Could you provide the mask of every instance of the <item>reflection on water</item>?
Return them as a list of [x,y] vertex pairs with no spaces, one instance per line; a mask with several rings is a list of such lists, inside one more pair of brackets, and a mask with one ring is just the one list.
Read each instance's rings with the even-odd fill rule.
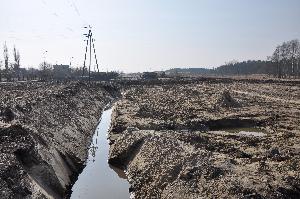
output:
[[89,154],[93,157],[92,158],[93,163],[95,160],[96,152],[98,148],[97,144],[95,147],[94,143],[93,143],[89,150]]
[[101,121],[97,128],[90,147],[89,152],[89,156],[87,161],[87,165],[79,176],[79,177],[72,189],[73,192],[70,199],[76,199],[80,198],[85,199],[124,199],[129,198],[129,185],[127,181],[125,172],[109,165],[107,161],[108,157],[109,150],[109,146],[107,138],[107,134],[109,127],[111,118],[111,114],[112,110],[104,111],[102,116]]

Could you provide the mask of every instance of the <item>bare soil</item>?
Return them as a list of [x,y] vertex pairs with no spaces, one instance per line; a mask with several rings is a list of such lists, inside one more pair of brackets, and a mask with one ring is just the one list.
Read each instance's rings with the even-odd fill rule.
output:
[[[116,103],[113,113],[113,119],[109,137],[111,146],[110,150],[109,163],[122,169],[126,169],[128,178],[131,185],[130,191],[137,199],[154,198],[184,198],[188,199],[199,198],[300,198],[300,82],[264,80],[206,79],[202,79],[198,81],[177,81],[167,82],[157,81],[138,83],[128,82],[127,87],[123,93],[123,98]],[[261,132],[259,136],[234,132],[238,129],[256,129]]]
[[131,186],[130,191],[135,198],[250,198],[300,198],[300,87],[298,79],[293,81],[265,79],[200,78],[196,79],[179,79],[140,81],[123,81],[118,83],[123,87],[122,96],[119,96],[119,88],[110,84],[99,83],[95,84],[73,83],[60,84],[48,83],[7,84],[0,87],[0,198],[69,198],[71,187],[84,167],[91,138],[101,114],[106,105],[119,98],[114,107],[112,124],[109,135],[110,145],[109,163],[121,169],[126,169],[128,179]]

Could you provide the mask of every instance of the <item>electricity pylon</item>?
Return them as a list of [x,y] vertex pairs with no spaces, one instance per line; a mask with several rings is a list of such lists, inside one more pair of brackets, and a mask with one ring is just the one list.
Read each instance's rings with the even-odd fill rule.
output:
[[98,63],[97,59],[95,47],[94,42],[95,41],[92,36],[93,36],[93,34],[91,28],[92,28],[90,25],[89,27],[85,27],[83,28],[88,28],[88,32],[87,34],[83,34],[87,37],[86,43],[86,47],[84,59],[84,64],[82,74],[82,78],[84,75],[86,66],[86,62],[88,49],[89,47],[89,69],[88,67],[89,83],[91,79],[91,69],[92,53],[92,48],[93,46],[93,51],[95,58],[97,69],[98,73],[99,71]]

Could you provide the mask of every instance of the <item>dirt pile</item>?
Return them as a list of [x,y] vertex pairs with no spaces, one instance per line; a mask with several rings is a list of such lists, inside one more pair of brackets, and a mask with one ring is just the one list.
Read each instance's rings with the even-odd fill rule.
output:
[[[128,87],[121,101],[117,102],[113,114],[113,119],[109,136],[111,143],[109,162],[115,166],[126,169],[131,187],[132,192],[136,198],[260,198],[300,198],[300,192],[300,126],[300,97],[296,90],[300,90],[299,85],[293,85],[281,83],[241,82],[232,80],[224,82],[205,82],[185,84],[157,84]],[[214,108],[219,101],[219,109]],[[289,96],[288,100],[282,96]],[[229,89],[230,93],[223,91]]]
[[228,108],[233,107],[237,108],[235,107],[238,107],[242,105],[234,99],[231,95],[229,91],[230,90],[224,90],[221,96],[218,100],[216,104],[216,106],[226,107]]
[[100,84],[86,85],[88,84],[74,82],[65,85],[48,83],[16,84],[1,85],[0,90],[0,97],[1,101],[0,110],[0,185],[0,198],[66,198],[72,185],[83,168],[87,155],[87,149],[98,120],[105,105],[110,102],[118,95],[118,91],[113,86]]

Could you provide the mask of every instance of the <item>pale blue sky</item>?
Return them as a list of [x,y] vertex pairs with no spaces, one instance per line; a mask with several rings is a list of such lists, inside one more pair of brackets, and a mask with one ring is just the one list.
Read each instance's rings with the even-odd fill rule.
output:
[[[73,56],[73,65],[82,65],[84,56],[83,26],[88,24],[92,25],[96,41],[96,51],[102,70],[115,70],[131,72],[167,69],[171,67],[211,67],[220,65],[227,61],[232,60],[264,59],[273,52],[274,48],[283,41],[300,38],[300,0],[294,0],[25,0],[0,0],[0,50],[3,51],[3,43],[6,41],[11,53],[14,43],[20,51],[22,66],[37,66],[43,59],[43,52],[47,50],[46,60],[52,63],[68,63]],[[0,60],[4,60],[1,52]]]

